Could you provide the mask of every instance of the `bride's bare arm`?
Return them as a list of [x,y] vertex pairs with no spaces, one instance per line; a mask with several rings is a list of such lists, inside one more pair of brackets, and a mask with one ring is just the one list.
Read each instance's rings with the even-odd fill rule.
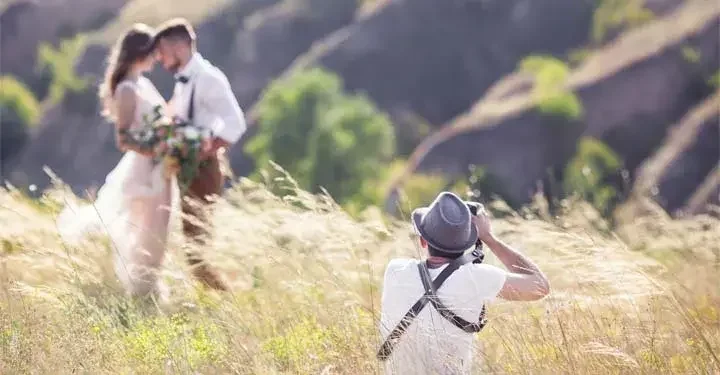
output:
[[117,119],[115,124],[116,136],[116,147],[123,152],[131,150],[147,156],[152,155],[151,150],[143,149],[131,141],[127,132],[135,119],[135,114],[137,106],[137,96],[134,89],[128,86],[119,86],[116,93]]

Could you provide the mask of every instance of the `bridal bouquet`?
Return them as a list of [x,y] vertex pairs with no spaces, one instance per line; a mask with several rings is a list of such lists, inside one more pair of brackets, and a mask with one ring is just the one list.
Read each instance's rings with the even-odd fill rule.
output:
[[164,165],[166,176],[170,177],[176,175],[180,187],[184,192],[196,175],[200,166],[200,152],[204,149],[210,147],[211,134],[208,129],[198,127],[177,117],[170,118],[162,114],[162,106],[156,106],[152,114],[144,116],[146,126],[131,135],[131,139],[142,148],[153,150],[153,160]]

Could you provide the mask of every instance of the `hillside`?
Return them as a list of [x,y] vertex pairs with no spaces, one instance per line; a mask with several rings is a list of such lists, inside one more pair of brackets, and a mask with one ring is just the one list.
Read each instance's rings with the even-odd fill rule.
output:
[[0,14],[0,68],[3,74],[10,73],[26,82],[38,96],[43,97],[47,88],[49,77],[38,74],[38,48],[42,44],[58,45],[61,40],[74,37],[77,33],[101,27],[118,13],[128,0],[109,0],[105,1],[83,0],[57,0],[47,1],[19,0],[11,3]]
[[[392,256],[420,256],[410,240],[408,222],[384,221],[370,214],[365,222],[356,222],[325,198],[301,193],[298,198],[310,209],[303,210],[270,194],[265,187],[243,180],[229,191],[214,219],[219,235],[210,257],[232,279],[233,295],[219,295],[195,289],[178,251],[170,251],[166,276],[174,294],[160,313],[147,306],[134,305],[121,297],[109,263],[111,246],[103,237],[74,248],[59,243],[53,221],[56,208],[72,196],[55,189],[38,203],[6,190],[0,191],[0,219],[2,248],[0,258],[0,369],[4,373],[70,373],[79,371],[97,374],[140,372],[343,374],[373,373],[379,368],[373,354],[379,344],[376,328],[384,267]],[[710,373],[720,370],[720,316],[719,311],[720,221],[707,217],[673,221],[661,216],[638,218],[626,229],[632,236],[620,238],[605,232],[597,213],[583,204],[571,203],[555,222],[544,221],[530,211],[493,222],[498,235],[527,253],[548,273],[553,295],[537,303],[498,302],[489,308],[489,326],[479,335],[478,366],[488,372],[523,375],[530,368],[534,374],[662,373],[669,374]],[[172,248],[180,244],[178,222],[173,220]],[[498,264],[494,256],[487,255],[487,263]]]
[[[221,4],[218,9],[205,11],[208,16],[198,21],[197,30],[200,52],[226,71],[241,106],[247,109],[257,98],[261,91],[273,77],[278,74],[317,39],[351,21],[355,15],[356,5],[354,0],[328,2],[313,0],[250,0]],[[47,186],[49,181],[42,170],[42,165],[47,165],[69,181],[78,190],[100,183],[111,166],[119,160],[120,154],[112,146],[112,128],[99,117],[95,85],[67,97],[62,102],[48,109],[41,120],[40,128],[32,141],[12,162],[12,173],[6,173],[15,184],[24,185],[31,182],[41,187]],[[125,22],[113,23],[89,38],[88,45],[77,64],[77,73],[88,77],[92,81],[97,81],[104,68],[103,61],[109,49],[104,41],[112,39]],[[120,19],[155,24],[164,16],[141,10],[145,8],[141,5],[128,4]],[[158,68],[149,76],[168,97],[172,87],[172,76]],[[240,160],[232,165],[241,172],[247,172],[249,167]],[[232,151],[240,154],[240,145]]]
[[[705,157],[714,153],[720,155],[718,143],[720,139],[720,90],[691,111],[675,126],[671,129],[661,147],[639,167],[633,194],[637,196],[657,195],[664,199],[659,203],[670,210],[696,211],[696,201],[705,194],[700,192],[709,189],[710,195],[718,183],[712,184],[714,172],[720,165],[720,161]],[[679,184],[675,182],[680,179],[690,180],[691,184]],[[706,197],[714,204],[718,204],[717,198]],[[704,181],[708,181],[709,187],[704,187]],[[697,198],[690,198],[698,193]]]
[[[476,369],[491,374],[720,374],[720,2],[711,0],[0,0],[0,179],[0,240],[0,374],[232,373],[237,374],[369,374],[381,372],[374,354],[380,344],[378,325],[383,276],[387,262],[396,257],[422,258],[406,216],[444,188],[483,201],[493,214],[494,232],[537,262],[550,279],[552,295],[533,304],[498,301],[489,308],[489,325],[477,336]],[[122,155],[114,147],[113,128],[99,116],[97,89],[110,45],[132,22],[155,24],[175,15],[189,18],[197,28],[200,52],[225,71],[251,128],[230,154],[237,179],[230,180],[212,219],[218,234],[205,253],[230,281],[232,291],[224,295],[198,288],[185,263],[179,218],[175,212],[163,275],[172,290],[169,304],[159,307],[125,298],[111,268],[112,241],[102,235],[75,246],[60,241],[54,219],[59,209],[100,184]],[[172,92],[172,76],[158,67],[148,75],[166,97]],[[280,156],[298,172],[293,179],[268,161]],[[310,194],[337,182],[326,196]],[[270,165],[263,170],[249,155]],[[485,262],[500,265],[492,253]]]
[[[438,3],[432,0],[403,0],[387,2],[381,8],[330,36],[326,40],[297,61],[290,71],[320,64],[343,77],[348,90],[367,92],[381,108],[389,112],[412,111],[432,124],[441,124],[465,110],[498,78],[510,73],[519,60],[532,53],[545,53],[557,56],[564,56],[587,41],[587,34],[582,30],[589,30],[595,5],[591,2],[566,0],[527,1],[523,0],[478,2],[469,1]],[[564,33],[560,30],[578,30],[578,33]]]
[[[720,5],[710,1],[688,2],[665,17],[621,35],[612,43],[593,52],[576,68],[552,82],[564,96],[543,98],[533,86],[533,77],[523,80],[528,73],[513,76],[496,84],[486,99],[478,101],[471,109],[425,140],[410,157],[407,169],[394,186],[400,189],[403,180],[416,172],[432,174],[437,173],[453,178],[464,175],[469,165],[482,165],[504,188],[502,192],[507,199],[521,203],[530,201],[537,180],[546,180],[548,169],[560,169],[575,154],[578,138],[586,136],[601,139],[618,154],[632,177],[636,168],[662,143],[666,131],[697,104],[714,92],[708,80],[718,70],[720,51]],[[711,170],[713,160],[720,160],[720,148],[708,137],[709,143],[701,153],[703,159],[709,163],[700,169],[701,178]],[[696,182],[685,181],[673,188],[687,191],[679,199],[686,199]],[[391,207],[396,196],[393,192],[387,205]],[[553,105],[548,113],[543,104]],[[708,109],[715,101],[708,99]],[[537,80],[548,79],[538,75]],[[670,208],[677,208],[676,202]]]
[[[3,8],[2,78],[16,79],[27,92],[6,94],[36,111],[26,125],[13,116],[3,116],[3,158],[0,162],[0,177],[22,188],[34,183],[40,191],[51,183],[42,167],[50,167],[78,192],[97,187],[121,156],[113,146],[112,127],[100,118],[96,92],[110,43],[134,21],[155,24],[171,16],[187,16],[197,27],[200,52],[225,71],[251,126],[247,134],[229,153],[235,174],[247,177],[258,171],[254,160],[245,153],[262,122],[258,110],[269,87],[314,67],[337,75],[346,94],[364,95],[392,124],[396,146],[391,166],[376,166],[373,185],[391,187],[384,207],[394,207],[405,181],[416,175],[436,175],[448,185],[472,179],[467,168],[475,166],[485,172],[484,194],[498,193],[516,208],[529,201],[539,186],[549,196],[561,198],[572,190],[563,188],[568,163],[579,152],[581,139],[595,138],[615,154],[624,171],[602,178],[622,201],[628,194],[638,168],[666,142],[666,131],[682,121],[717,89],[709,82],[720,72],[717,3],[711,0],[634,0],[630,1],[520,0],[461,0],[442,2],[426,0],[358,1],[352,0],[216,0],[209,1],[117,0],[96,3],[86,0],[54,0],[50,2],[19,0]],[[712,143],[712,121],[708,121],[706,140],[687,149],[677,157],[685,161],[660,174],[671,177],[685,166],[695,167],[693,178],[664,179],[658,200],[666,210],[677,211],[705,181],[712,181],[710,160],[720,159],[717,143]],[[166,97],[171,93],[172,77],[158,68],[149,75]],[[404,163],[404,174],[385,177],[386,171]],[[550,100],[550,116],[538,95],[560,95]],[[536,73],[525,71],[527,62],[535,62]],[[695,200],[707,195],[712,203],[714,194],[695,194]],[[372,198],[374,204],[383,206],[382,198]]]

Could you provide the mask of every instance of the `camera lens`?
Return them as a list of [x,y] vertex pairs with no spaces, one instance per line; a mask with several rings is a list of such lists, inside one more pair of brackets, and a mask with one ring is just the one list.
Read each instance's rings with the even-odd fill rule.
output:
[[477,216],[478,208],[478,204],[474,202],[467,202],[466,204],[470,211],[473,216]]

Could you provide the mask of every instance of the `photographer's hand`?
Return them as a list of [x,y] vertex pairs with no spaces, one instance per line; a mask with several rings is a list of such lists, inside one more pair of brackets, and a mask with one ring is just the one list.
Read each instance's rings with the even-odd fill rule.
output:
[[548,294],[550,290],[549,282],[541,270],[527,257],[500,240],[492,233],[489,216],[482,205],[478,210],[477,216],[473,217],[473,221],[478,229],[478,235],[482,242],[486,244],[497,258],[502,262],[509,272],[505,284],[499,294],[503,299],[510,300],[536,300],[542,298]]
[[492,239],[493,235],[489,216],[482,205],[479,205],[477,215],[473,216],[473,221],[476,226],[478,230],[478,237],[482,242],[486,243]]

